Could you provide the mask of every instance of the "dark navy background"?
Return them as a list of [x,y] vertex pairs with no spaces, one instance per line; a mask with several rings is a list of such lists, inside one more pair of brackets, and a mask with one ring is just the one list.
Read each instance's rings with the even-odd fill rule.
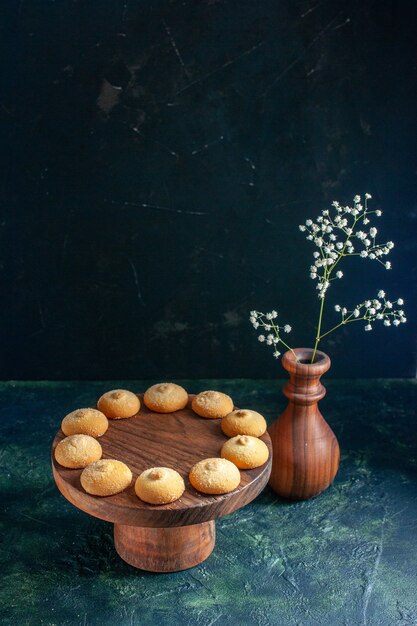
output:
[[[291,323],[293,346],[312,345],[319,303],[308,270],[313,249],[298,230],[298,224],[338,199],[347,204],[356,193],[370,192],[384,213],[378,224],[382,239],[395,240],[391,273],[372,263],[352,261],[330,299],[350,307],[384,288],[392,299],[405,298],[408,324],[366,333],[359,323],[332,337],[323,346],[334,361],[330,376],[414,376],[416,367],[416,139],[416,9],[413,1],[228,0],[195,1],[81,0],[3,0],[0,10],[3,72],[0,105],[4,151],[0,197],[2,312],[0,378],[69,379],[219,377],[279,377],[283,372],[247,322],[249,309],[278,309],[282,323]],[[331,325],[336,319],[329,303],[326,318]]]

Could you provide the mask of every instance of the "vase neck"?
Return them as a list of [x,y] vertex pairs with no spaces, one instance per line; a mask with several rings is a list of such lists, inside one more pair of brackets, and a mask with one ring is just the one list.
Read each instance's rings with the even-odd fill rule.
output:
[[[308,405],[314,405],[325,396],[326,392],[325,388],[320,381],[321,376],[330,368],[330,359],[324,352],[317,352],[317,360],[312,364],[309,362],[312,354],[311,350],[301,348],[294,351],[285,353],[282,360],[283,367],[288,371],[290,378],[288,382],[283,389],[284,394],[293,404]],[[295,359],[299,357],[299,362]]]

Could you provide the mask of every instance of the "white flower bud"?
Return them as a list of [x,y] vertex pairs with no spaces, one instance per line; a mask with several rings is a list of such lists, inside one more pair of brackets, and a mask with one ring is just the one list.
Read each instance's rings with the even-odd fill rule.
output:
[[263,335],[259,335],[258,340],[260,342],[265,342],[265,336]]
[[289,333],[291,332],[292,328],[290,325],[285,325],[284,328],[284,332]]
[[400,298],[397,300],[397,304],[401,306],[402,305],[404,304],[404,300],[401,298]]
[[337,273],[336,271],[336,277],[340,279],[343,277],[343,273],[342,271],[338,271]]
[[372,330],[372,326],[369,324],[367,324],[364,329],[366,330],[364,331],[370,331]]

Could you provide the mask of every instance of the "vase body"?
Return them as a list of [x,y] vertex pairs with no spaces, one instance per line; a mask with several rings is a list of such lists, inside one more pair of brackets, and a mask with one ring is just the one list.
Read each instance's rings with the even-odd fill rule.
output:
[[282,359],[282,364],[289,374],[289,379],[282,391],[289,401],[286,409],[268,430],[272,441],[273,453],[272,471],[269,483],[276,493],[283,497],[296,500],[304,500],[318,495],[332,483],[338,469],[340,457],[339,445],[335,435],[319,411],[318,403],[324,396],[326,391],[319,379],[330,368],[330,358],[324,353],[317,350],[314,364],[310,364],[312,353],[312,349],[294,349],[298,362],[292,351],[285,352]]

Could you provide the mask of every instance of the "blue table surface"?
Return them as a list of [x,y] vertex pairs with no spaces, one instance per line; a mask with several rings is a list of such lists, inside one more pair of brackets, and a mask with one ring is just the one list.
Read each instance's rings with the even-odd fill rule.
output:
[[[102,392],[118,386],[142,392],[152,381],[64,382],[0,382],[2,401],[0,428],[1,544],[0,623],[5,625],[94,626],[170,625],[216,626],[254,625],[417,626],[417,386],[415,380],[324,381],[329,393],[319,406],[339,439],[342,452],[340,470],[332,487],[311,501],[288,503],[267,488],[256,500],[244,508],[217,521],[217,545],[208,560],[193,569],[172,574],[150,574],[130,567],[115,554],[111,525],[77,510],[60,495],[53,481],[50,464],[50,445],[64,415],[76,407],[92,405]],[[237,405],[258,410],[271,422],[284,408],[286,401],[279,390],[283,381],[243,380],[179,380],[191,393],[212,387],[230,394]]]

